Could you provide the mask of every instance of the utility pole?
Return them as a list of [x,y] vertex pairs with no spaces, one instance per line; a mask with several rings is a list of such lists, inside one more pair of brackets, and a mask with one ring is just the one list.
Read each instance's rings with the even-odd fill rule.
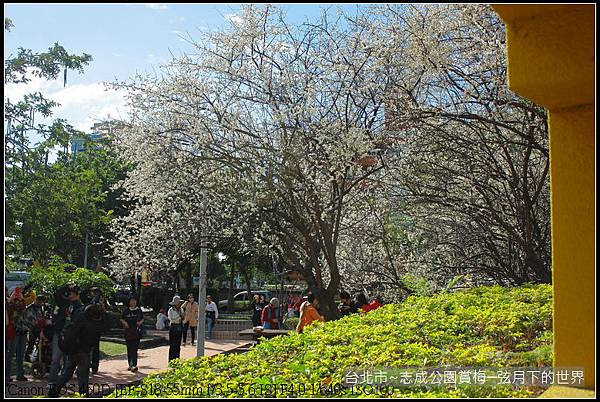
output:
[[198,310],[199,318],[198,316],[197,337],[197,357],[204,356],[205,350],[205,331],[206,323],[205,319],[206,299],[207,264],[207,243],[203,241],[201,245],[201,251],[199,271],[199,291],[198,302],[199,306]]

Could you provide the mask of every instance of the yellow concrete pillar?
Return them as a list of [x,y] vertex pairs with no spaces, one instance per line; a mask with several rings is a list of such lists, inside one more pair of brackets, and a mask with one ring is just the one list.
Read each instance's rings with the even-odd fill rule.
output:
[[512,90],[547,108],[549,112],[551,205],[554,317],[554,366],[559,367],[583,367],[585,371],[585,387],[592,389],[595,385],[595,164],[595,124],[594,120],[595,66],[595,5],[513,5],[493,5],[507,25],[507,41],[509,85]]
[[553,274],[554,320],[554,365],[558,367],[581,366],[585,368],[586,387],[594,388],[595,330],[595,236],[594,231],[595,170],[594,161],[595,156],[594,105],[588,105],[551,112],[549,118],[550,130],[551,186]]

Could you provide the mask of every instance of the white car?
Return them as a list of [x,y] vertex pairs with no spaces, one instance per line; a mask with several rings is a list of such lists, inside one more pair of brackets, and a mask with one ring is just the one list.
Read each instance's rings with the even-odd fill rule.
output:
[[[244,309],[251,301],[252,297],[256,294],[263,295],[268,303],[270,299],[270,292],[266,290],[262,290],[258,291],[251,291],[252,295],[249,299],[248,296],[247,291],[243,291],[238,293],[234,295],[234,309]],[[228,305],[228,299],[218,301],[218,306],[219,310],[223,310],[227,309]]]
[[17,287],[23,287],[24,282],[25,282],[29,279],[30,275],[27,271],[14,271],[12,272],[5,272],[5,286],[8,290],[9,294]]

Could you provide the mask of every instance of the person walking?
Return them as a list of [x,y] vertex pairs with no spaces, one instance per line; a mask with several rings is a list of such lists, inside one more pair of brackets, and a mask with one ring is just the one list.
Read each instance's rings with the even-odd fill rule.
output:
[[62,336],[63,336],[60,346],[67,357],[65,365],[64,373],[58,377],[57,382],[49,390],[48,397],[55,398],[59,396],[61,390],[72,377],[77,369],[78,388],[78,392],[87,397],[89,392],[90,352],[94,344],[98,341],[105,326],[104,318],[105,314],[102,310],[100,306],[96,305],[88,305],[85,309],[81,308],[72,312],[70,325],[65,325]]
[[188,294],[187,299],[182,305],[182,309],[184,313],[183,317],[183,329],[182,342],[185,346],[187,336],[188,328],[192,329],[191,330],[191,345],[194,346],[195,344],[194,342],[196,333],[196,329],[198,324],[199,304],[194,300],[194,296],[192,294]]
[[300,313],[300,318],[296,330],[298,333],[302,333],[305,327],[311,325],[313,322],[318,321],[324,322],[325,321],[324,317],[319,314],[317,310],[318,306],[318,301],[313,294],[309,294],[306,301],[302,305]]
[[250,307],[253,315],[252,314],[252,319],[253,327],[256,327],[261,325],[261,319],[262,309],[263,309],[265,305],[261,302],[260,295],[256,294],[255,294],[251,303]]
[[80,290],[79,286],[72,284],[67,284],[58,288],[54,294],[54,300],[56,305],[52,328],[52,359],[48,381],[48,387],[52,390],[56,383],[61,366],[61,364],[65,357],[63,352],[59,346],[66,325],[70,322],[72,314],[83,308],[80,298]]
[[280,314],[279,301],[277,298],[272,298],[268,304],[263,309],[261,317],[261,321],[264,329],[279,329]]
[[[107,309],[107,300],[103,297],[101,289],[98,287],[93,287],[89,289],[89,291],[91,300],[89,301],[88,305],[98,304],[103,312],[106,313]],[[100,352],[100,339],[99,337],[97,343],[92,346],[90,359],[92,360],[90,366],[93,374],[97,374],[99,370]]]
[[174,295],[172,302],[169,303],[170,307],[167,314],[170,322],[169,337],[169,350],[168,361],[179,358],[180,357],[182,330],[183,313],[181,309],[182,301],[179,295]]
[[212,300],[212,296],[208,295],[206,301],[206,310],[205,308],[206,314],[207,328],[208,332],[207,335],[207,339],[212,339],[213,335],[213,331],[217,321],[218,317],[218,311],[217,304]]
[[143,312],[137,305],[137,298],[134,296],[130,296],[128,300],[127,305],[123,312],[120,320],[123,326],[127,349],[128,367],[128,371],[135,372],[138,370],[137,365],[138,353],[141,336],[141,326],[143,322]]

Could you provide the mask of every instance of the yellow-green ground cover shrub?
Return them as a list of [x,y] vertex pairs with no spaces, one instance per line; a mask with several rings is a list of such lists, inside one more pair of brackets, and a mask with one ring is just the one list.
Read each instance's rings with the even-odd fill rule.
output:
[[447,397],[520,397],[537,396],[542,389],[514,389],[510,386],[459,386],[454,389],[426,386],[395,389],[393,394],[371,392],[367,394],[340,386],[344,383],[345,369],[352,367],[475,367],[539,367],[552,365],[551,331],[552,305],[550,285],[527,285],[517,288],[506,288],[498,286],[475,288],[460,292],[439,294],[432,297],[411,297],[400,304],[387,305],[373,312],[348,316],[336,321],[315,324],[307,328],[303,334],[294,333],[265,341],[243,354],[219,355],[182,361],[173,361],[169,370],[152,374],[145,378],[139,387],[112,396],[218,396],[234,397],[267,396],[344,396]]

